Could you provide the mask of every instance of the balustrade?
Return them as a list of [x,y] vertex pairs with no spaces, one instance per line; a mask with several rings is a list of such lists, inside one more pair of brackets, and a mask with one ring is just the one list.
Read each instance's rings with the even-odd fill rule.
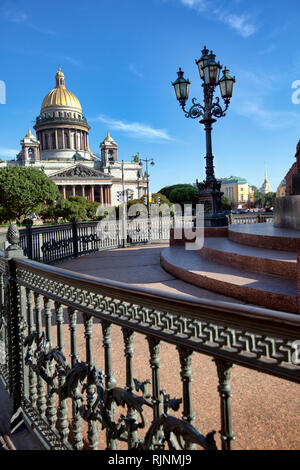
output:
[[[213,429],[197,429],[197,416],[195,416],[192,391],[193,382],[201,383],[202,370],[192,370],[192,361],[197,354],[207,355],[215,361],[219,386],[214,392],[220,396],[220,422],[214,426],[220,430],[221,449],[231,450],[235,438],[231,413],[231,392],[230,373],[234,364],[300,383],[300,365],[293,363],[294,342],[300,337],[300,320],[299,316],[240,304],[229,304],[201,299],[188,299],[182,296],[85,276],[23,258],[15,240],[12,245],[5,253],[0,253],[0,338],[4,354],[0,352],[0,375],[6,384],[13,402],[15,416],[33,428],[46,449],[67,449],[115,449],[122,448],[145,450],[179,449],[217,449],[218,443]],[[174,398],[165,388],[161,373],[162,360],[161,346],[166,343],[175,350],[170,368],[177,362],[182,388]],[[143,359],[144,377],[136,377],[134,370],[136,362],[134,342],[141,334],[149,348]],[[124,346],[124,359],[120,353],[118,363],[113,365],[114,332],[121,334]],[[78,233],[80,255],[84,249],[80,238],[94,235],[89,224],[83,224]],[[67,227],[62,234],[69,236],[72,227]],[[118,377],[114,372],[114,366],[118,371]]]

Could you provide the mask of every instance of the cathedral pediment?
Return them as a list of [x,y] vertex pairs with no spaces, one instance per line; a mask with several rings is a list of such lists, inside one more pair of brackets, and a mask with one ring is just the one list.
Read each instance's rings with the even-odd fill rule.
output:
[[68,168],[54,173],[48,176],[52,179],[61,178],[81,178],[85,179],[88,178],[92,178],[111,179],[110,175],[108,175],[102,172],[85,166],[86,165],[80,164],[76,165]]

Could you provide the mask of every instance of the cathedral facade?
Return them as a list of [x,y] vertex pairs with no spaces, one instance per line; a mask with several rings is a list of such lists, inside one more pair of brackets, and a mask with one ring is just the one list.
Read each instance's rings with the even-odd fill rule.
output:
[[26,166],[39,169],[47,174],[57,185],[63,198],[71,196],[83,196],[104,206],[110,206],[119,205],[123,198],[123,189],[125,194],[125,200],[138,199],[147,193],[147,175],[143,173],[142,167],[137,155],[129,162],[119,162],[118,157],[118,145],[108,132],[106,137],[100,144],[101,155],[100,160],[89,148],[89,134],[90,128],[83,114],[80,102],[75,95],[68,90],[65,85],[65,76],[59,68],[55,78],[55,88],[46,95],[42,103],[40,114],[36,119],[34,127],[36,136],[29,130],[25,137],[20,141],[21,149],[15,160],[1,162],[0,167],[13,165]]

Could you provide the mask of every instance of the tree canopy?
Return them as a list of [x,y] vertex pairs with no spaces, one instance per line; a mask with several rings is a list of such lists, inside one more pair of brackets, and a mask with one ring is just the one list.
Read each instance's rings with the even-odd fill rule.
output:
[[51,204],[40,213],[44,221],[51,221],[58,222],[59,220],[70,221],[74,220],[79,221],[94,220],[98,220],[99,218],[96,214],[100,203],[89,201],[83,197],[79,196],[71,196],[67,199],[64,199],[56,202],[55,204]]
[[274,192],[267,193],[267,194],[260,192],[258,188],[254,186],[252,186],[252,190],[254,191],[254,203],[255,207],[269,209],[275,206],[276,193]]
[[226,211],[226,210],[230,210],[231,208],[231,201],[229,197],[227,196],[222,196],[221,200],[222,208],[222,209]]
[[16,220],[20,221],[30,213],[41,210],[41,204],[57,200],[61,197],[58,189],[54,182],[42,171],[34,168],[13,166],[0,169],[0,201],[1,211],[7,220],[12,221]]
[[171,192],[175,189],[185,189],[185,188],[189,190],[191,188],[197,192],[197,189],[193,186],[189,184],[177,184],[175,185],[167,186],[163,188],[159,191],[159,193],[164,195],[172,202],[178,202],[176,201],[171,201],[170,196]]
[[184,186],[173,188],[169,194],[169,198],[170,202],[179,204],[182,206],[185,204],[192,204],[194,205],[198,203],[198,192],[196,188],[190,185],[184,185]]

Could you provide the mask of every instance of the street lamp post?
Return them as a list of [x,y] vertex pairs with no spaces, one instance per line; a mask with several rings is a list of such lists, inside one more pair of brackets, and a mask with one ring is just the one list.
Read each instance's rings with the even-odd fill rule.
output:
[[[185,105],[189,95],[190,81],[184,78],[184,72],[179,68],[177,80],[172,83],[178,100],[187,118],[197,119],[201,117],[200,123],[204,125],[204,129],[206,134],[206,179],[202,182],[196,181],[198,189],[199,199],[199,203],[204,203],[204,226],[209,227],[223,226],[228,224],[227,218],[222,210],[221,202],[221,198],[223,194],[220,189],[222,184],[215,178],[213,161],[214,157],[212,151],[212,137],[211,139],[212,126],[218,119],[225,116],[232,96],[235,79],[229,75],[229,70],[225,67],[221,80],[219,77],[222,66],[215,61],[215,54],[209,51],[205,45],[200,59],[195,61],[198,67],[203,89],[204,96],[203,105],[198,102],[196,98],[191,99],[193,104],[189,110],[185,110]],[[214,99],[215,87],[220,86],[220,92],[226,107],[222,109],[219,96]]]
[[151,236],[150,221],[150,208],[149,189],[149,178],[148,163],[150,163],[153,167],[155,163],[153,158],[149,159],[141,159],[140,157],[140,166],[144,165],[143,164],[142,162],[144,162],[146,163],[146,167],[147,185],[147,209],[148,221],[147,220],[148,227],[148,240],[150,241]]
[[147,185],[147,205],[148,221],[150,218],[150,208],[149,191],[149,175],[150,177],[148,170],[148,163],[150,163],[152,167],[153,166],[155,165],[154,159],[141,159],[140,157],[140,166],[142,166],[142,162],[144,162],[146,163],[146,167]]

